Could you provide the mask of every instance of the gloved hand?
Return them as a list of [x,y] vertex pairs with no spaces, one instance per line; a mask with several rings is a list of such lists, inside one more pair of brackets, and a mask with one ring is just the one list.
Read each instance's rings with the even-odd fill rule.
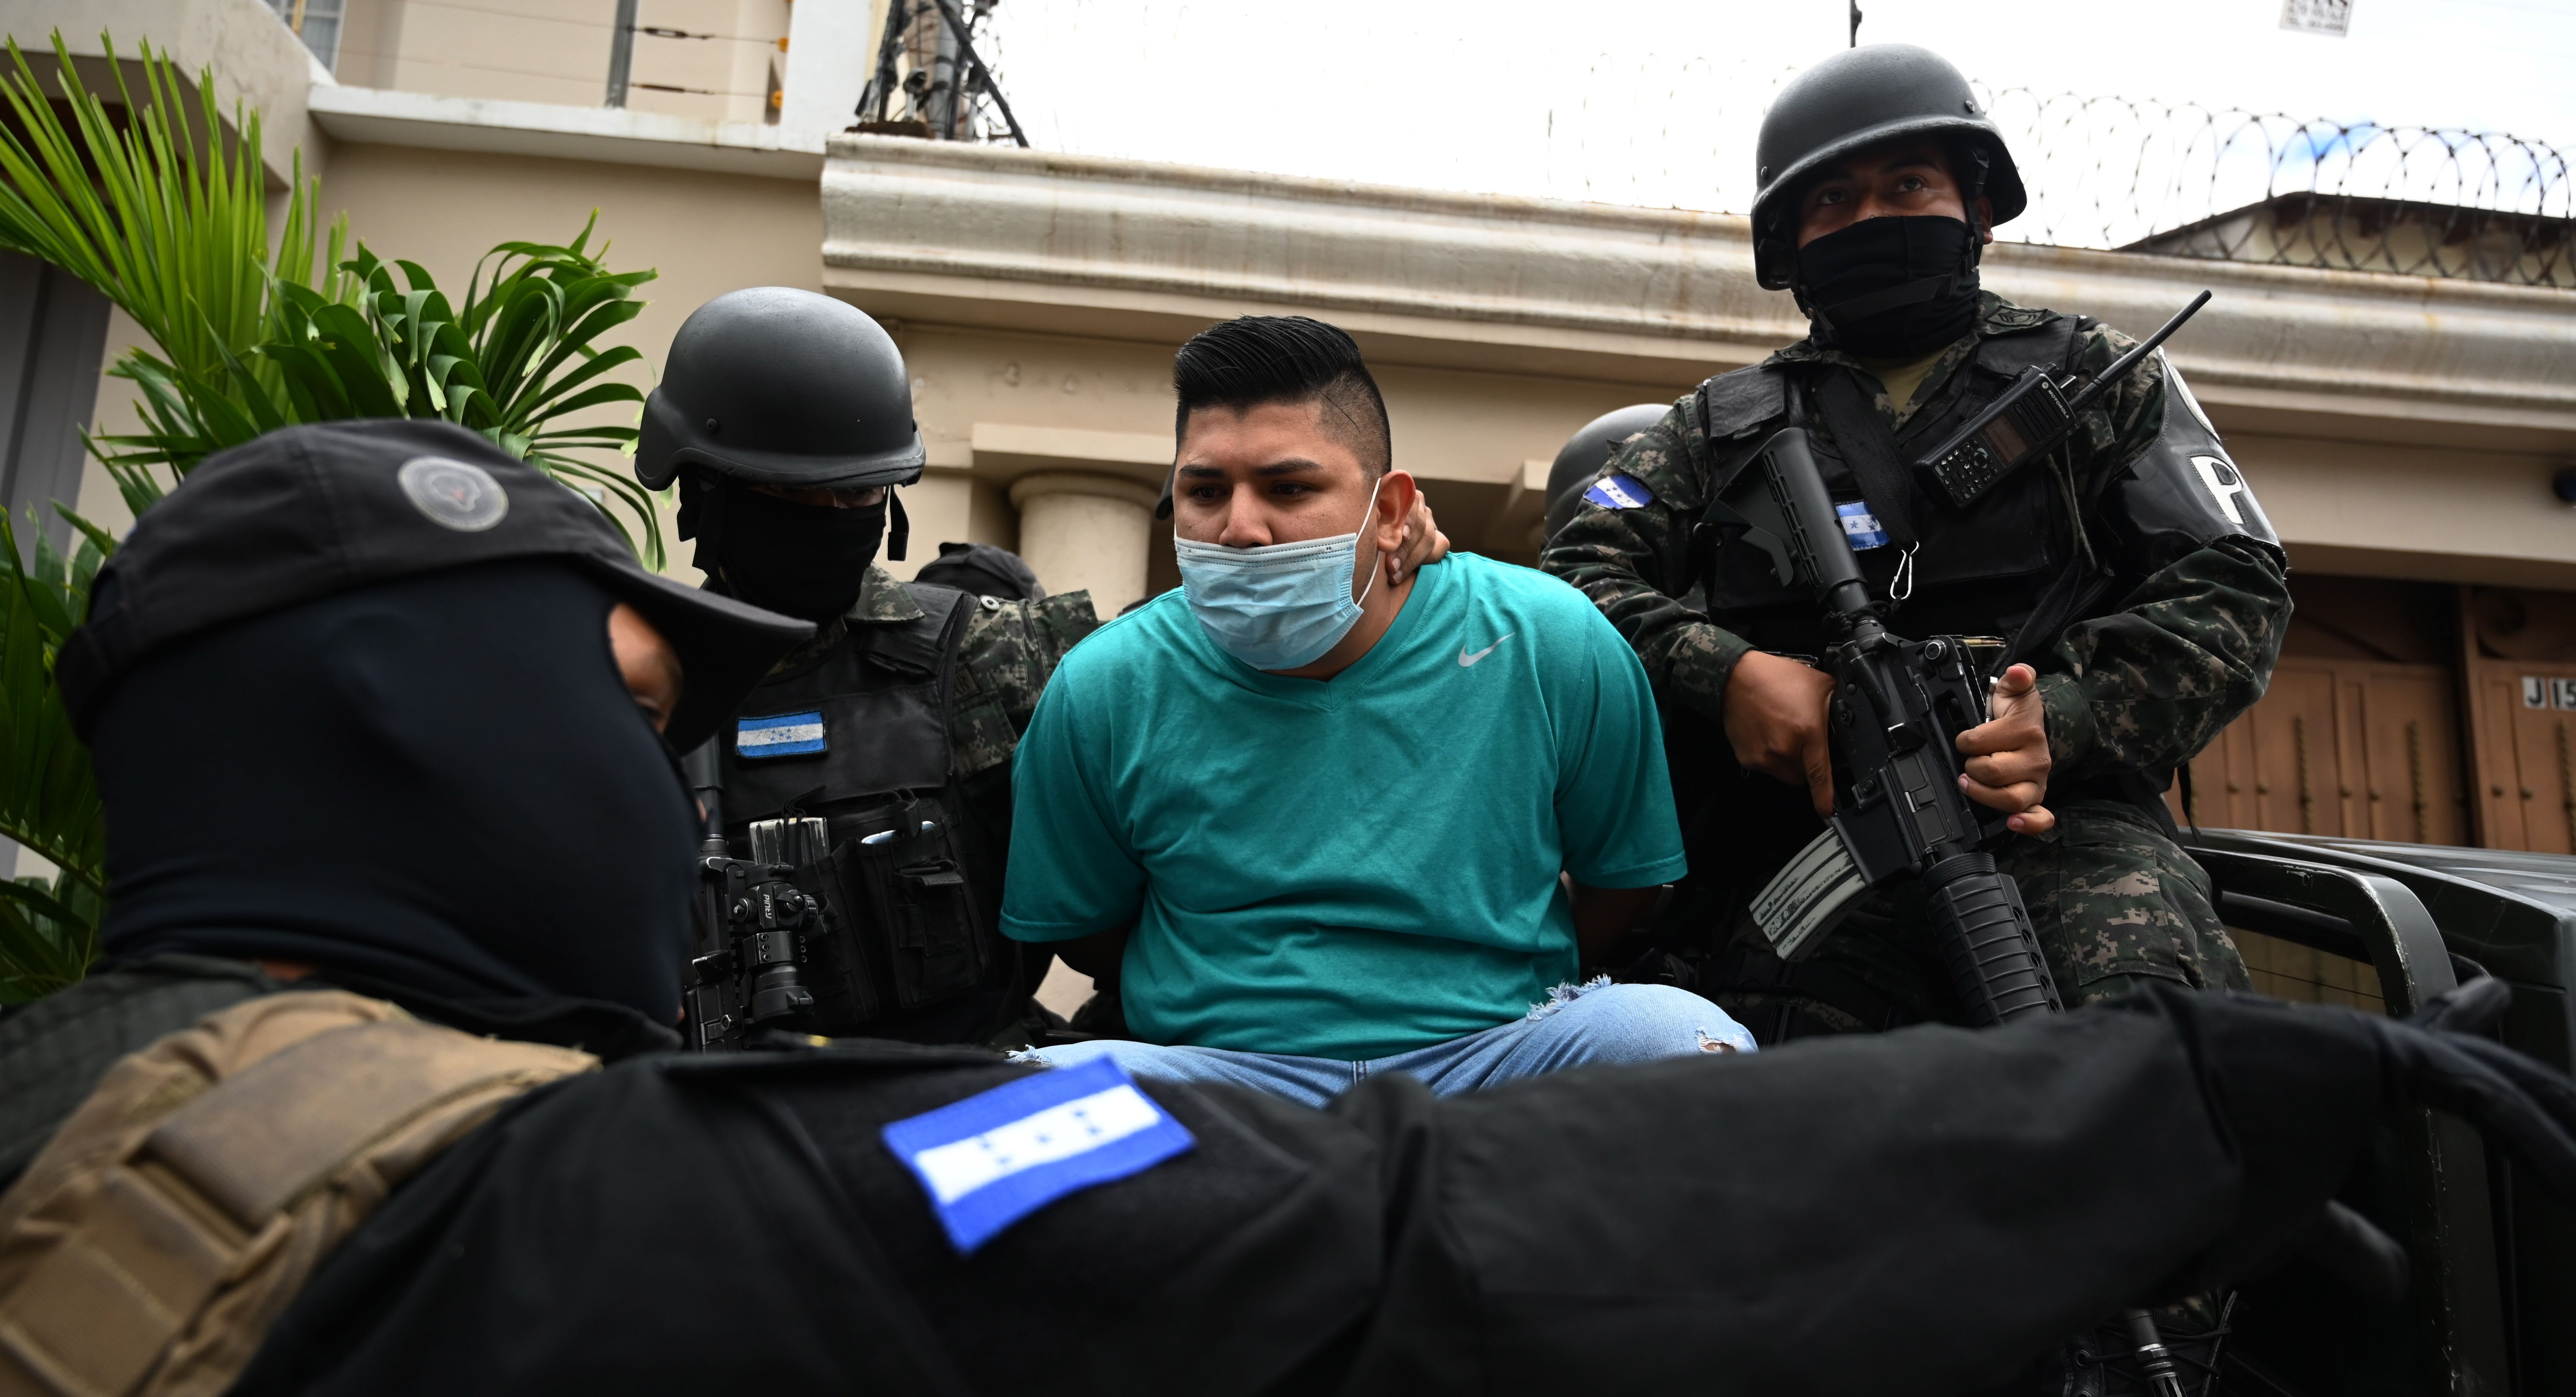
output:
[[2576,1205],[2576,1082],[2545,1064],[2485,1036],[2510,1004],[2510,988],[2501,980],[2484,976],[2434,999],[2406,1020],[2366,1019],[2379,1033],[2393,1093],[2467,1120],[2529,1168],[2555,1200]]
[[2371,1129],[2400,1109],[2421,1105],[2459,1116],[2511,1153],[2561,1201],[2576,1201],[2576,1080],[2485,1036],[2510,1002],[2510,989],[2486,976],[2439,996],[2403,1021],[2339,1009],[2287,1005],[2243,995],[2186,992],[2157,985],[2117,1006],[2171,1018],[2194,1054],[2206,1098],[2244,1172],[2236,1223],[2176,1281],[2176,1292],[2215,1288],[2265,1272],[2294,1252],[2327,1267],[2365,1291],[2389,1301],[2403,1289],[2402,1248],[2358,1215],[2330,1201],[2366,1147]]

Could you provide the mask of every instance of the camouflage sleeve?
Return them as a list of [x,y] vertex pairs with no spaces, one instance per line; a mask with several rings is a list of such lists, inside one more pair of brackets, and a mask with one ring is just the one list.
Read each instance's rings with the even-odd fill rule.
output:
[[[2076,486],[2090,516],[2095,516],[2103,491],[2116,474],[2151,443],[2163,427],[2165,404],[2160,356],[2151,355],[2114,384],[2078,422],[2075,443]],[[2076,371],[2086,380],[2105,370],[2136,344],[2134,338],[2098,323],[2088,332]]]
[[1075,591],[1032,601],[985,599],[967,621],[959,658],[956,700],[951,709],[950,733],[956,774],[964,778],[1008,762],[1047,682],[1066,653],[1100,625],[1087,592]]
[[[2161,770],[2190,758],[2263,695],[2279,651],[2291,608],[2285,569],[2276,553],[2249,540],[2230,537],[2177,558],[2131,586],[2121,611],[2067,627],[2042,663],[2041,689],[2055,782],[2128,769]],[[2107,567],[2119,572],[2118,541],[2128,532],[2103,516],[2109,486],[2163,429],[2166,405],[2161,366],[2152,355],[2115,385],[2079,424],[2072,461],[2089,539]],[[2136,341],[2106,326],[2096,326],[2079,359],[2087,377],[2109,366]]]
[[2047,658],[2041,688],[2056,781],[2125,769],[2160,770],[2189,759],[2263,695],[2279,652],[2291,609],[2285,570],[2269,550],[2244,538],[2227,538],[2187,555],[2149,578],[2131,594],[2122,612],[2069,626]]
[[1659,698],[1679,701],[1712,718],[1722,717],[1721,700],[1728,673],[1749,645],[1680,600],[1690,589],[1689,538],[1703,508],[1709,452],[1687,398],[1653,427],[1633,438],[1604,469],[1603,474],[1624,474],[1641,483],[1654,498],[1633,508],[1608,508],[1586,500],[1541,553],[1540,567],[1583,591],[1638,653]]

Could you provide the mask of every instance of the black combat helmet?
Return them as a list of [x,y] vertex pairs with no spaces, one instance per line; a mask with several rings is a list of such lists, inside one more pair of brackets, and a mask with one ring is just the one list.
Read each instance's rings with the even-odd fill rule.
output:
[[1551,538],[1573,517],[1584,491],[1630,437],[1655,425],[1670,408],[1667,404],[1648,403],[1620,408],[1594,419],[1571,436],[1558,453],[1551,468],[1546,492],[1545,527]]
[[645,402],[635,471],[646,488],[663,489],[689,463],[747,482],[775,486],[848,488],[908,484],[918,479],[926,461],[903,359],[876,320],[855,307],[818,293],[783,287],[757,287],[720,295],[692,313],[672,341],[661,383]]
[[1986,168],[1958,170],[1972,207],[1979,194],[1992,202],[1994,224],[2010,221],[2026,208],[2026,192],[1999,130],[1956,67],[1929,50],[1910,45],[1887,44],[1848,49],[1814,65],[1785,85],[1764,117],[1757,144],[1758,193],[1753,211],[1758,283],[1769,290],[1791,287],[1797,230],[1794,203],[1802,185],[1818,167],[1851,152],[1893,138],[1925,134],[1941,136],[1985,157]]
[[918,568],[915,581],[951,587],[975,596],[1013,600],[1040,600],[1048,595],[1032,569],[1018,554],[983,543],[947,542],[939,544],[939,556]]

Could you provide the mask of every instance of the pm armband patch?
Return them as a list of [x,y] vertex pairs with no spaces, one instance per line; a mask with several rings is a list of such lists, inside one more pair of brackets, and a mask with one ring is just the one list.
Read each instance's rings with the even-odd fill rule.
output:
[[1652,504],[1656,498],[1652,490],[1632,476],[1623,473],[1609,475],[1598,480],[1584,492],[1582,499],[1604,508],[1615,509],[1633,509]]
[[736,750],[739,758],[754,759],[822,753],[827,745],[820,709],[762,717],[747,717],[738,720]]
[[1196,1146],[1192,1134],[1143,1092],[1114,1060],[1100,1058],[1076,1067],[1045,1070],[916,1117],[892,1122],[880,1132],[885,1144],[919,1180],[952,1244],[962,1255],[971,1253],[1016,1222],[1065,1196],[1137,1174]]
[[2231,525],[2242,527],[2247,522],[2239,506],[2236,498],[2247,493],[2248,487],[2233,463],[2222,455],[2194,454],[2189,461],[2215,504]]

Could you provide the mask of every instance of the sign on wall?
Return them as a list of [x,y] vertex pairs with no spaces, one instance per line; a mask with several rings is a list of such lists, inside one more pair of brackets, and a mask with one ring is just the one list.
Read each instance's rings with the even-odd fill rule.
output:
[[2283,0],[2280,27],[2287,30],[2343,37],[2348,34],[2352,0]]

